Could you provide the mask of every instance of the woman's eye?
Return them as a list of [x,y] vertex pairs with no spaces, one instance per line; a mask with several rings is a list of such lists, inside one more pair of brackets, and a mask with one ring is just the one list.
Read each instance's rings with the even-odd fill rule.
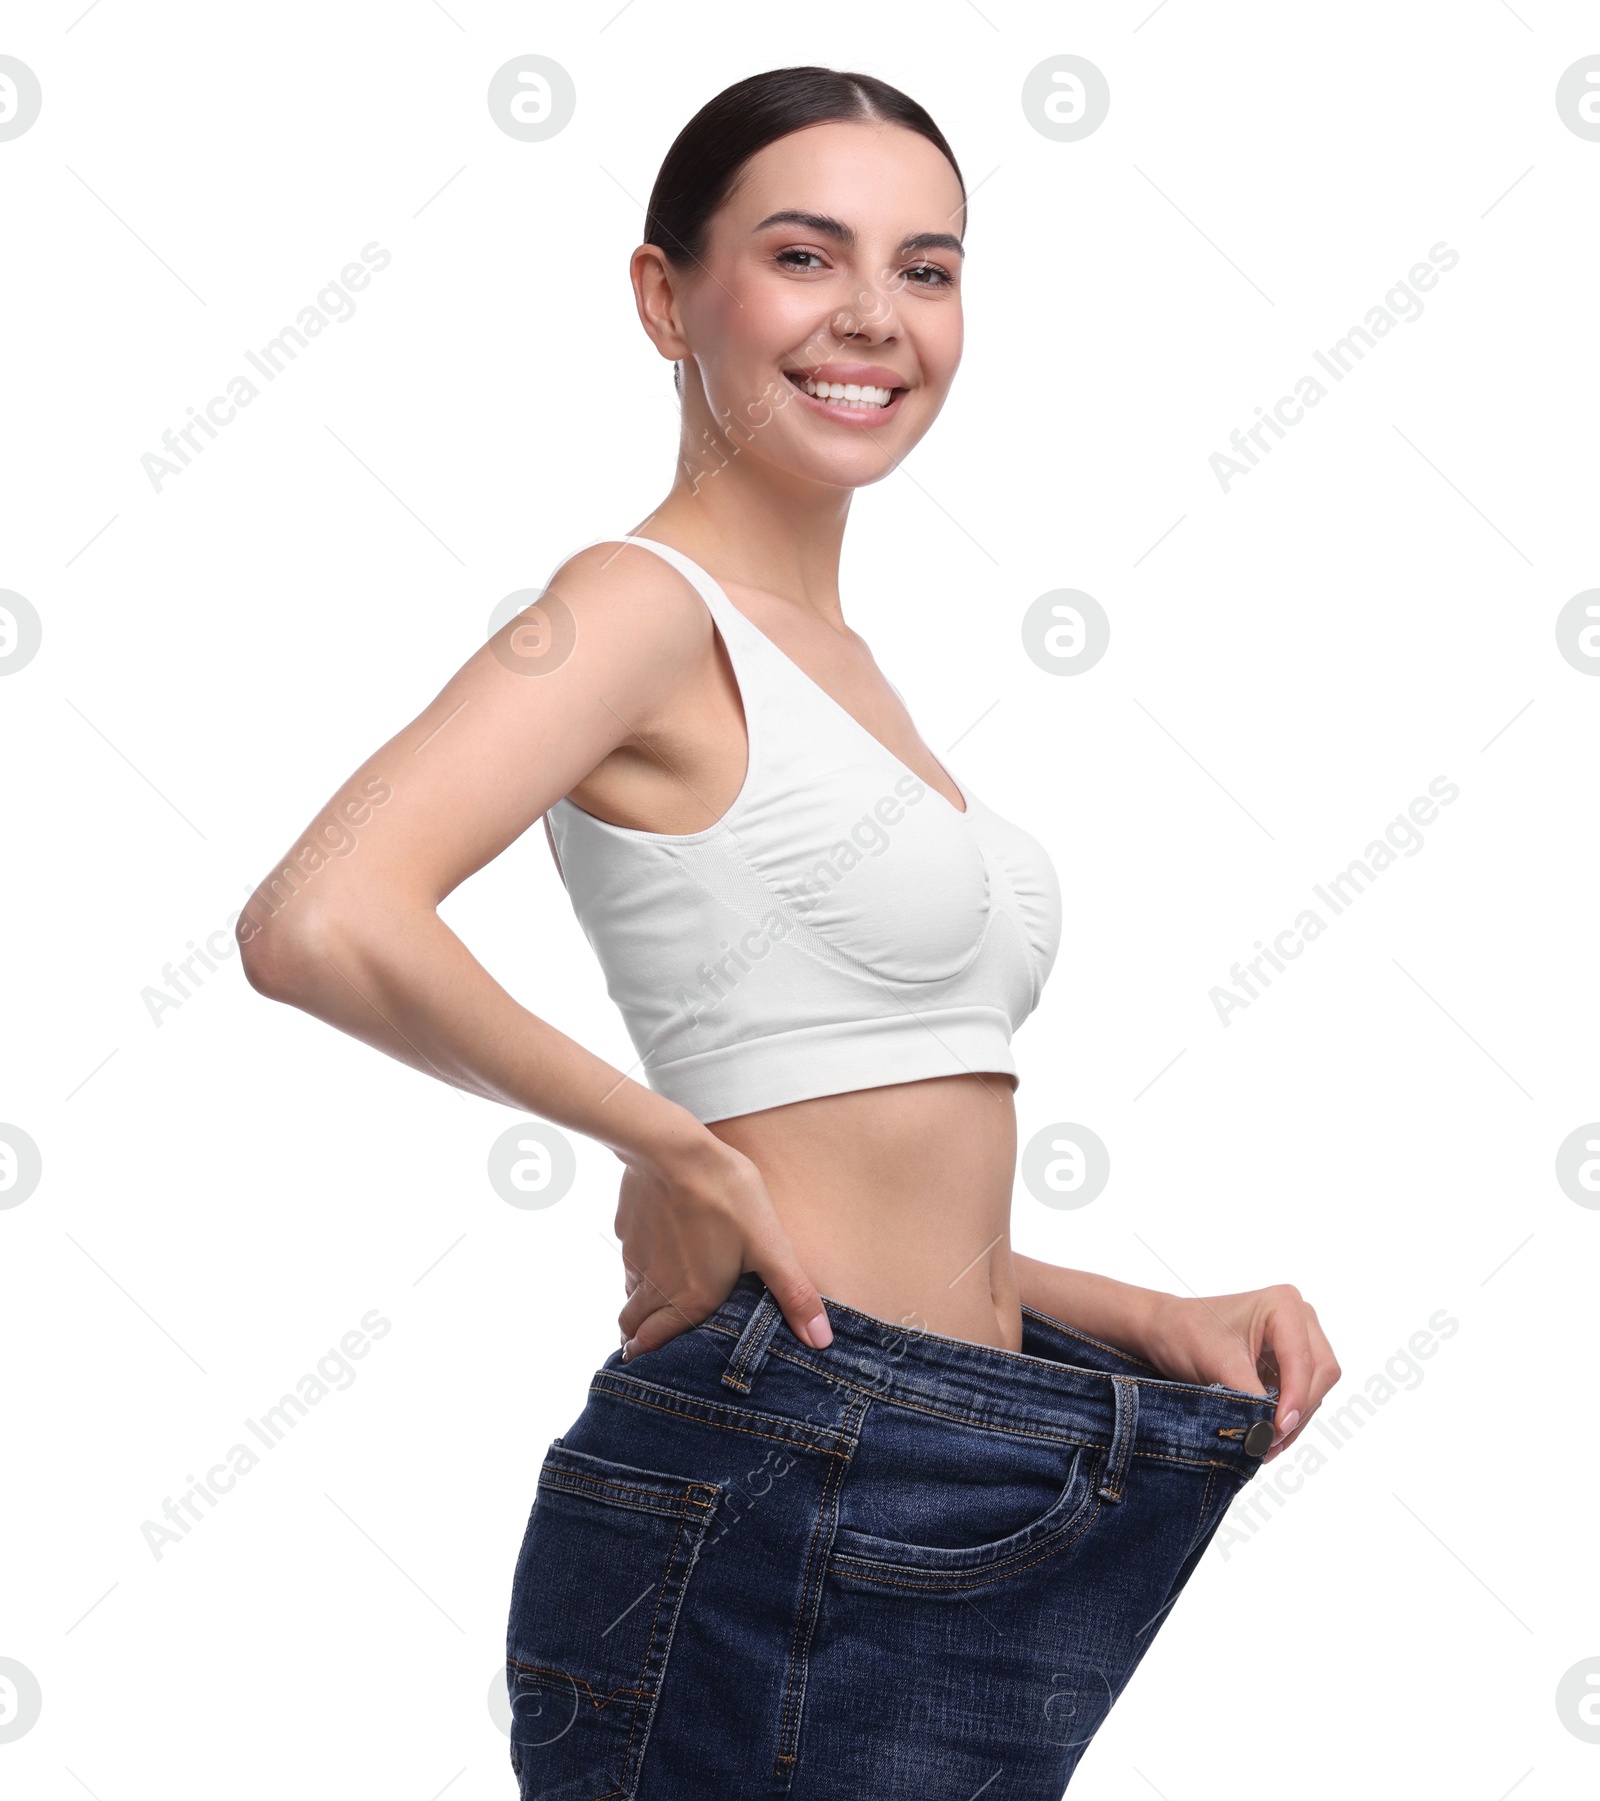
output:
[[[932,288],[954,286],[954,279],[948,271],[939,265],[925,263],[902,270],[900,279],[907,284]],[[792,246],[775,254],[774,261],[783,268],[810,273],[824,266],[826,260],[820,253]]]

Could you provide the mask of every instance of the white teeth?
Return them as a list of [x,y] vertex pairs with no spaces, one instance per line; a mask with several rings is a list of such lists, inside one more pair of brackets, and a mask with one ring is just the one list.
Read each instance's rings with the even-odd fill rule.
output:
[[862,385],[854,383],[820,382],[806,379],[798,383],[806,393],[829,402],[869,410],[881,409],[891,403],[894,389]]

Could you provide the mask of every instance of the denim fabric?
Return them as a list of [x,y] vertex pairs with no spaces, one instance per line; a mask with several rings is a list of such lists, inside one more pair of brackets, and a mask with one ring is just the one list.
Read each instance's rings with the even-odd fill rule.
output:
[[828,1300],[834,1343],[818,1352],[795,1339],[759,1278],[748,1273],[707,1321],[623,1366],[617,1351],[595,1373],[583,1413],[548,1450],[514,1575],[507,1643],[512,1765],[525,1801],[744,1801],[789,1795],[800,1801],[926,1801],[992,1791],[1008,1801],[1056,1801],[1241,1487],[1258,1467],[1274,1399],[1162,1380],[1149,1365],[1025,1307],[1020,1354],[899,1327]]

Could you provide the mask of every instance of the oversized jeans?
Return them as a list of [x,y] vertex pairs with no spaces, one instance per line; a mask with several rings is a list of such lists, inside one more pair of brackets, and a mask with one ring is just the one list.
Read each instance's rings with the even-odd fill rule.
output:
[[748,1273],[710,1318],[624,1366],[616,1351],[596,1372],[582,1414],[548,1450],[514,1576],[507,1644],[512,1763],[524,1801],[966,1800],[1058,1801],[1084,1750],[1149,1645],[1232,1501],[1272,1440],[1273,1398],[1164,1380],[1147,1364],[1025,1306],[1020,1354],[902,1328],[828,1299],[833,1344],[815,1351],[794,1337],[760,1278]]

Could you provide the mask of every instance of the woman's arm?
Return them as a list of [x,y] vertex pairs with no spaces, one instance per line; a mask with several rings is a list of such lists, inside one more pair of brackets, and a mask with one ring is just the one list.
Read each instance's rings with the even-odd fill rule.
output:
[[1148,1359],[1144,1346],[1158,1305],[1165,1295],[1090,1272],[1069,1269],[1013,1253],[1013,1261],[1021,1302],[1116,1347]]
[[457,1087],[547,1119],[607,1144],[625,1165],[617,1222],[630,1282],[622,1332],[648,1349],[702,1319],[720,1303],[744,1268],[761,1272],[797,1336],[827,1342],[821,1298],[798,1265],[756,1168],[681,1107],[619,1071],[522,1006],[482,966],[436,911],[446,895],[500,852],[622,746],[635,756],[714,653],[709,616],[698,598],[648,551],[614,547],[573,557],[556,578],[578,631],[569,656],[546,675],[521,674],[508,626],[464,665],[428,707],[357,770],[255,892],[237,927],[246,974],[253,986]]
[[1228,1296],[1184,1297],[1123,1283],[1102,1275],[1068,1269],[1012,1253],[1021,1302],[1142,1358],[1169,1379],[1208,1384],[1221,1382],[1246,1392],[1262,1393],[1268,1380],[1280,1386],[1274,1421],[1279,1436],[1267,1454],[1267,1461],[1289,1446],[1342,1373],[1313,1309],[1290,1284]]

